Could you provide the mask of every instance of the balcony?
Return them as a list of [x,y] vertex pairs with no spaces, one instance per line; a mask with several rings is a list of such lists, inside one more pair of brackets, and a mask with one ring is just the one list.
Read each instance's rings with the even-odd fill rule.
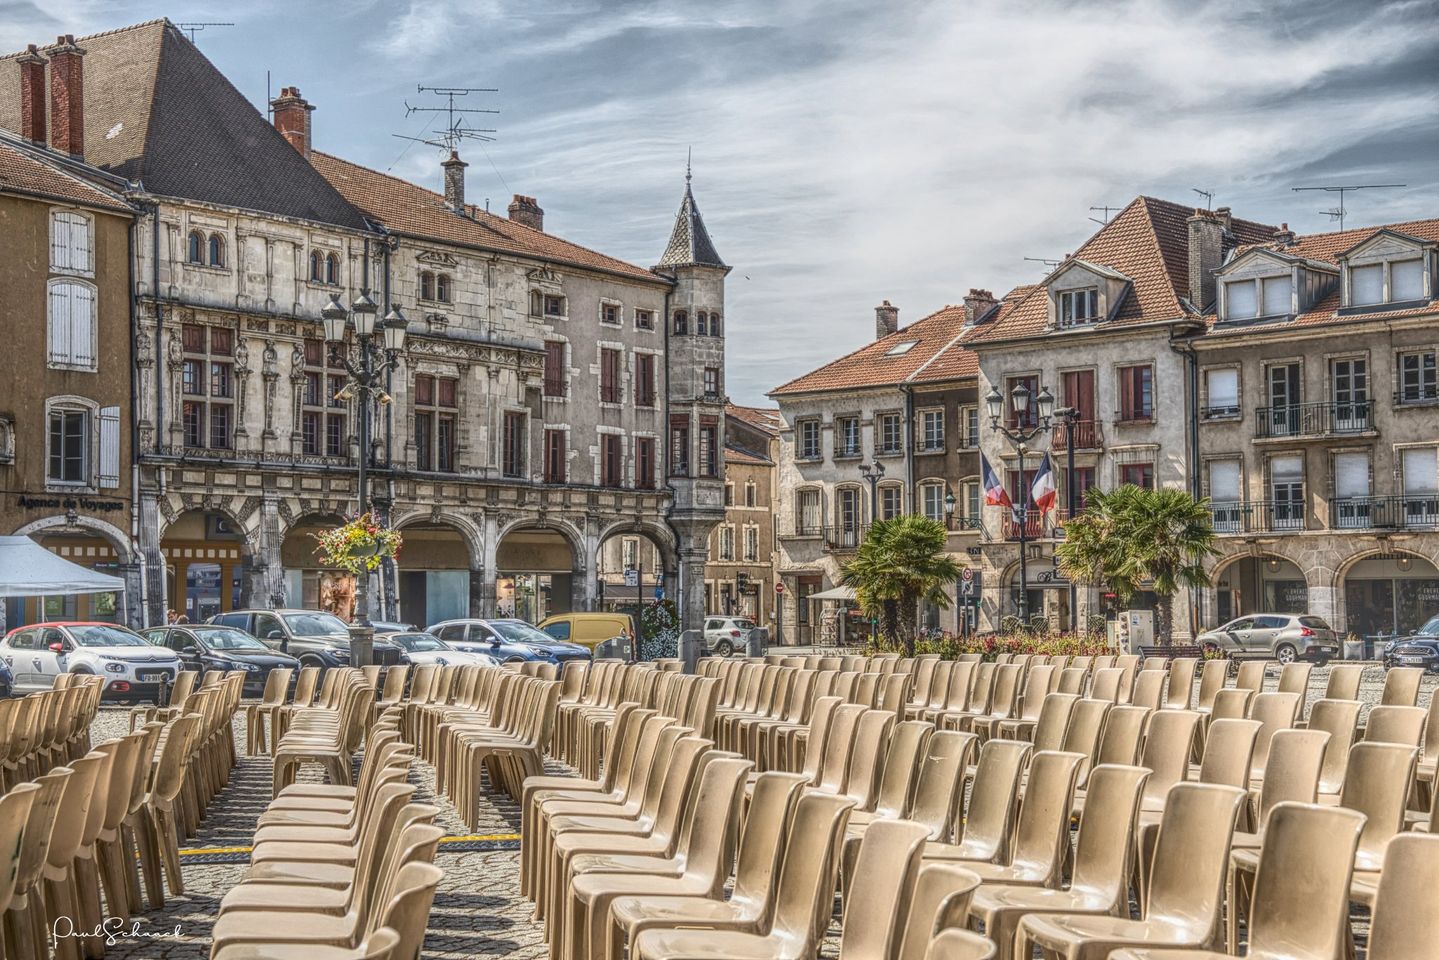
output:
[[1225,534],[1302,531],[1307,527],[1303,501],[1229,501],[1211,502],[1211,516],[1216,533]]
[[[1089,420],[1078,420],[1073,423],[1075,450],[1099,449],[1102,445],[1102,433],[1099,421]],[[1068,438],[1066,425],[1060,424],[1052,428],[1051,439],[1051,450],[1058,451],[1067,449]]]
[[1330,528],[1335,529],[1407,529],[1430,530],[1439,528],[1439,494],[1411,494],[1397,496],[1333,498],[1330,502]]
[[543,396],[547,398],[565,398],[567,395],[567,382],[562,378],[554,378],[546,377],[543,381]]
[[1262,407],[1257,409],[1256,436],[1260,439],[1309,436],[1323,436],[1362,433],[1373,429],[1373,401],[1363,400],[1354,402],[1332,403],[1324,402]]
[[[1040,517],[1037,513],[1032,512],[1023,523],[1024,540],[1036,540],[1048,536],[1047,525],[1044,518]],[[1021,522],[1010,512],[1006,511],[1003,518],[1002,533],[1004,539],[1018,541],[1021,537]]]
[[834,552],[847,552],[856,550],[865,537],[868,525],[840,525],[824,527],[823,536],[826,548]]

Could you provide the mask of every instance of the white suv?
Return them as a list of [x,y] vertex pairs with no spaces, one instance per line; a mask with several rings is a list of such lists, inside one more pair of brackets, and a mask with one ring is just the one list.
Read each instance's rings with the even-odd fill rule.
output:
[[111,623],[58,622],[37,624],[12,630],[0,644],[0,657],[14,673],[14,691],[19,694],[51,689],[57,676],[63,672],[95,675],[104,678],[104,696],[108,698],[156,699],[162,683],[173,683],[181,664],[173,651],[153,645],[129,629]]
[[706,618],[704,628],[704,640],[707,651],[715,656],[728,656],[737,651],[743,651],[747,644],[749,633],[756,625],[753,620],[743,617],[710,616]]

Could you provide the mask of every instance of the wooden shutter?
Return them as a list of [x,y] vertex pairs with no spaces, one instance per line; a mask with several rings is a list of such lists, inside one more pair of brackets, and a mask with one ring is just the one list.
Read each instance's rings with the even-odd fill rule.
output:
[[88,271],[92,270],[92,255],[90,243],[89,219],[79,214],[69,214],[68,218],[69,236],[68,243],[71,270]]
[[71,363],[70,285],[65,283],[51,284],[49,292],[48,354],[50,363]]
[[99,486],[103,488],[115,488],[119,486],[120,476],[120,409],[117,405],[100,409],[99,426]]
[[71,362],[83,366],[94,366],[94,321],[95,296],[92,288],[78,283],[68,285],[70,292],[69,318],[70,322],[70,342]]
[[50,263],[53,270],[65,270],[70,269],[70,231],[67,214],[56,212],[51,215],[50,234]]

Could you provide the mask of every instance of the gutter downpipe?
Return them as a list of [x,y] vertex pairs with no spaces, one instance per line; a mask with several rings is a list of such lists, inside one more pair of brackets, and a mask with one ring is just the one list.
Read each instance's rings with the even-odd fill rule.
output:
[[141,213],[137,208],[132,214],[132,220],[128,230],[127,269],[127,281],[130,294],[130,360],[131,372],[129,388],[130,412],[131,487],[130,491],[131,515],[130,534],[133,548],[139,555],[139,610],[131,611],[126,597],[126,619],[131,620],[137,612],[141,628],[149,626],[147,605],[148,585],[147,565],[139,551],[139,437],[137,401],[139,374],[137,354],[140,333],[138,298],[135,293],[137,275],[138,235]]
[[905,439],[905,486],[909,504],[909,512],[915,512],[916,491],[913,476],[914,428],[914,399],[912,386],[907,383],[901,383],[898,388],[904,397],[905,421],[904,435]]
[[[160,296],[160,205],[157,199],[151,203],[152,232],[151,241],[151,290],[155,324],[154,343],[154,365],[155,375],[153,383],[156,416],[154,426],[155,455],[162,455],[165,430],[164,419],[164,391],[162,375],[164,362],[163,337],[163,312]],[[161,617],[170,599],[167,595],[168,578],[161,575],[160,580],[160,599]],[[158,495],[164,495],[166,474],[162,467],[156,470],[155,475]],[[134,495],[140,495],[137,487]]]
[[[1199,438],[1199,394],[1197,353],[1189,340],[1171,341],[1170,348],[1186,357],[1186,404],[1187,410],[1186,425],[1190,464],[1188,483],[1190,495],[1198,501],[1202,489],[1200,474],[1201,464]],[[1189,621],[1191,637],[1197,637],[1199,633],[1198,598],[1192,594],[1189,606]]]
[[[672,522],[673,488],[668,482],[671,472],[668,460],[673,451],[672,428],[670,421],[670,393],[671,331],[670,306],[674,285],[665,291],[662,321],[662,339],[666,363],[664,369],[665,390],[663,396],[661,441],[663,448],[657,452],[658,467],[663,464],[666,486],[671,488],[671,511],[665,518],[665,524],[671,531],[677,546],[682,542],[679,532]],[[684,567],[682,560],[677,556],[675,575],[675,600],[678,619],[683,627],[682,603],[684,595],[682,582]],[[665,572],[661,571],[659,581],[664,586]],[[642,605],[643,582],[638,587]]]

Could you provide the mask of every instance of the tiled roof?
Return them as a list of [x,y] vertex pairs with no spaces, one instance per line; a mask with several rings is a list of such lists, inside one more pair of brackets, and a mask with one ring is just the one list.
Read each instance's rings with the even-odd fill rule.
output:
[[[1434,314],[1436,308],[1433,300],[1426,304],[1386,310],[1379,307],[1340,314],[1341,296],[1337,284],[1328,295],[1292,319],[1230,326],[1216,326],[1216,316],[1211,313],[1204,318],[1210,329],[1209,336],[1242,336],[1289,330],[1296,328],[1402,319]],[[1291,243],[1273,243],[1251,244],[1237,253],[1243,253],[1253,249],[1268,249],[1322,263],[1337,265],[1339,256],[1383,231],[1401,234],[1429,243],[1439,242],[1439,218],[1371,226],[1348,230],[1299,236]]]
[[[1184,302],[1188,289],[1188,220],[1195,212],[1192,207],[1142,196],[1135,199],[1090,238],[1054,272],[1064,271],[1072,260],[1091,261],[1129,277],[1133,285],[1112,319],[1097,328],[1176,319],[1192,314]],[[973,343],[1026,338],[1045,334],[1048,315],[1046,287],[1036,284],[1006,315],[980,326],[966,342]],[[1272,238],[1275,227],[1234,218],[1230,232],[1240,245]]]
[[746,407],[727,402],[725,412],[727,416],[734,417],[764,432],[774,435],[784,427],[783,420],[778,409],[769,408]]
[[407,181],[315,150],[310,157],[315,169],[351,203],[391,231],[435,241],[590,268],[657,283],[669,281],[644,268],[608,256],[467,204],[465,216],[444,205],[444,196]]
[[691,189],[689,175],[687,174],[685,192],[669,242],[659,261],[659,266],[702,265],[720,267],[726,267],[716,250],[709,236]]
[[[974,375],[978,370],[975,356],[958,344],[965,318],[965,307],[951,305],[891,334],[867,344],[853,352],[770,391],[771,397],[891,385],[913,381],[942,379],[935,371],[953,371],[948,376]],[[891,353],[907,343],[914,344],[901,352]]]
[[[84,52],[84,145],[86,161],[108,172],[140,183],[152,195],[201,201],[363,230],[363,217],[335,191],[176,26],[163,18],[76,40]],[[20,121],[20,85],[17,55],[0,58],[0,126],[18,132]]]
[[769,458],[743,448],[727,444],[725,448],[725,456],[726,462],[739,463],[762,466],[768,466],[774,463]]
[[62,201],[123,214],[132,214],[132,209],[119,196],[103,190],[75,176],[45,156],[45,151],[0,140],[0,194],[15,193]]

